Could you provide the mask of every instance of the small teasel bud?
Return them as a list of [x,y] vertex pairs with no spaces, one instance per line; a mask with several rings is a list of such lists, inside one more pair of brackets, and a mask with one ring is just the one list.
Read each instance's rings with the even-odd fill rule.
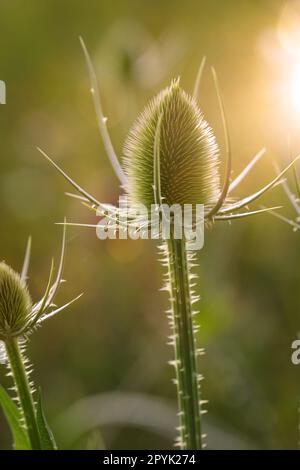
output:
[[31,299],[27,288],[22,281],[18,273],[16,272],[4,262],[0,262],[0,340],[4,341],[11,337],[17,336],[20,331],[22,331],[28,321],[32,305]]
[[218,148],[214,135],[204,118],[195,100],[179,87],[179,80],[175,80],[165,89],[152,99],[138,118],[131,129],[125,142],[123,151],[125,172],[127,177],[127,189],[132,202],[144,204],[148,209],[154,202],[153,184],[154,164],[154,148],[155,134],[159,119],[161,119],[160,130],[160,167],[161,193],[164,203],[169,205],[178,204],[201,204],[212,205],[217,201],[220,191]]
[[[56,276],[54,280],[54,261],[52,260],[49,276],[44,295],[39,301],[33,304],[26,285],[31,249],[31,237],[29,237],[26,250],[22,269],[20,275],[4,262],[0,262],[0,362],[6,363],[14,382],[14,388],[19,405],[18,416],[14,416],[13,425],[8,421],[15,435],[18,429],[18,439],[15,443],[16,448],[21,445],[24,449],[30,448],[34,450],[47,449],[56,449],[56,445],[45,419],[39,395],[38,404],[35,403],[33,385],[29,377],[32,369],[28,361],[24,356],[24,352],[28,337],[41,323],[62,311],[80,297],[81,295],[59,307],[54,304],[54,299],[62,282],[66,234],[66,220],[65,218],[60,259]],[[9,395],[5,402],[11,411],[13,405],[9,403]],[[0,405],[5,406],[0,401]]]

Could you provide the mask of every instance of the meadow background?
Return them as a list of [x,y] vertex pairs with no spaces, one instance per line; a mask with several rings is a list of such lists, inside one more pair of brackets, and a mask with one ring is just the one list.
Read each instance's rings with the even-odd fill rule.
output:
[[[95,223],[98,219],[84,207],[63,195],[70,188],[38,153],[35,146],[43,148],[86,188],[104,202],[116,202],[120,192],[117,181],[108,163],[98,131],[89,89],[88,78],[78,36],[84,37],[96,67],[104,108],[113,142],[119,155],[128,129],[149,98],[180,74],[183,88],[191,91],[202,55],[217,69],[227,111],[233,149],[233,165],[236,175],[262,146],[268,147],[266,155],[239,189],[238,194],[245,195],[258,189],[274,175],[274,158],[282,167],[288,158],[287,135],[292,135],[294,152],[300,151],[300,109],[292,79],[297,76],[299,55],[294,37],[279,22],[285,2],[276,0],[210,1],[185,0],[73,1],[3,0],[0,7],[0,78],[7,84],[7,104],[0,107],[0,258],[20,270],[28,234],[34,238],[29,288],[36,299],[43,293],[52,254],[58,255],[62,231],[56,224],[65,216],[74,222]],[[65,274],[67,282],[60,295],[61,302],[83,291],[84,297],[60,316],[48,322],[32,337],[28,352],[35,366],[34,380],[42,386],[46,411],[62,448],[168,449],[172,446],[176,421],[175,388],[172,383],[173,371],[167,364],[174,354],[165,342],[169,329],[164,311],[168,304],[166,294],[157,292],[162,284],[162,271],[156,263],[156,243],[149,241],[98,241],[93,229],[69,228]],[[200,370],[204,376],[202,396],[209,401],[205,422],[209,448],[262,448],[267,449],[296,448],[298,440],[298,409],[300,394],[300,369],[290,363],[291,344],[300,328],[300,234],[268,214],[230,224],[218,224],[206,233],[205,247],[199,255],[200,330],[199,345],[207,350],[200,362]],[[199,102],[224,154],[224,143],[218,107],[210,72],[207,66]],[[285,213],[292,213],[280,186],[265,196],[263,204],[286,204]],[[11,440],[8,428],[0,414],[0,449],[10,448]],[[0,365],[0,383],[9,384],[4,368]]]

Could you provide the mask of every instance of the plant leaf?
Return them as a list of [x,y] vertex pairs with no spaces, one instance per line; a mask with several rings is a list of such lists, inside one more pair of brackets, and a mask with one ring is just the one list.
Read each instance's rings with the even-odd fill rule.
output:
[[26,248],[24,260],[22,269],[21,274],[21,279],[25,284],[28,276],[28,270],[30,261],[31,249],[31,236],[29,236]]
[[251,160],[247,165],[241,172],[231,183],[228,190],[228,194],[230,194],[244,179],[250,171],[260,159],[266,152],[266,148],[262,148]]
[[205,65],[206,61],[206,56],[203,56],[202,60],[201,61],[200,67],[199,67],[193,91],[193,98],[196,100],[198,100],[199,96],[199,91],[202,78]]
[[93,64],[83,38],[79,37],[80,42],[82,47],[86,62],[90,80],[91,87],[90,89],[92,97],[97,118],[98,126],[100,133],[104,146],[112,167],[121,184],[125,188],[127,185],[127,180],[123,170],[113,147],[107,127],[106,123],[107,121],[103,113],[98,86],[96,74]]
[[257,199],[270,189],[276,185],[290,168],[296,163],[296,161],[300,159],[300,155],[299,155],[288,165],[271,181],[257,192],[241,200],[227,206],[219,211],[219,215],[221,215],[237,210],[246,206]]
[[41,392],[40,388],[38,392],[37,415],[37,423],[39,431],[41,443],[42,450],[57,450],[57,446],[53,435],[46,420],[42,405]]
[[267,208],[263,208],[258,210],[245,212],[241,213],[225,215],[216,216],[215,215],[214,220],[221,220],[226,221],[243,218],[250,216],[256,215],[262,213],[269,212],[273,212],[278,209],[282,209],[282,206],[277,206],[275,207]]
[[98,201],[91,195],[86,191],[69,176],[68,175],[65,171],[60,168],[57,163],[56,163],[42,150],[38,147],[37,148],[37,149],[52,165],[77,191],[91,202],[91,204],[95,205],[96,207],[100,207],[102,206],[100,202]]
[[206,216],[206,218],[210,218],[217,213],[222,206],[225,201],[228,194],[229,189],[231,180],[231,168],[232,164],[231,145],[228,126],[226,117],[225,108],[218,81],[218,78],[214,67],[211,67],[214,82],[220,109],[221,116],[224,134],[225,138],[226,156],[226,161],[225,180],[218,200],[213,208],[209,212]]
[[25,429],[21,423],[21,415],[20,411],[9,395],[7,393],[4,388],[0,384],[0,404],[13,436],[13,445],[16,450],[29,450],[31,449],[27,433]]
[[153,172],[154,174],[154,180],[153,184],[154,196],[155,204],[161,206],[162,204],[161,186],[160,163],[160,152],[161,130],[161,126],[163,114],[161,113],[158,119],[157,126],[155,131],[154,146],[154,160],[153,158],[154,166]]

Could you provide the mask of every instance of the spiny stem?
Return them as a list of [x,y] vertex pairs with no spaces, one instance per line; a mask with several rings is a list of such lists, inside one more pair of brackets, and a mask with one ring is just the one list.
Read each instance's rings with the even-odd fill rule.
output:
[[180,423],[180,436],[181,440],[180,445],[182,449],[202,449],[201,420],[199,381],[197,370],[197,354],[195,336],[195,331],[193,321],[192,295],[190,284],[189,260],[185,240],[175,239],[171,237],[167,242],[167,247],[172,319],[171,317],[174,335],[175,359],[174,363],[176,372],[176,378]]
[[5,343],[8,358],[20,403],[32,449],[37,450],[41,449],[39,433],[37,423],[35,407],[29,382],[24,363],[24,359],[17,338],[9,338]]

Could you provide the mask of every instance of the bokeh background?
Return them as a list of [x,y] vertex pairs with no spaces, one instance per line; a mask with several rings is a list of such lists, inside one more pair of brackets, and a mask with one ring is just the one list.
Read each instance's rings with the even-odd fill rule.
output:
[[[271,0],[216,1],[189,0],[73,1],[2,0],[0,8],[0,77],[7,85],[7,105],[0,105],[0,238],[0,256],[16,269],[20,268],[28,235],[34,237],[29,289],[35,299],[42,295],[52,255],[58,256],[62,229],[54,223],[66,217],[75,222],[94,223],[98,220],[84,207],[63,195],[70,188],[38,153],[35,146],[41,146],[80,183],[104,202],[116,202],[120,191],[117,181],[108,163],[98,131],[90,95],[88,78],[78,36],[85,38],[96,68],[112,140],[119,155],[128,129],[149,98],[180,74],[182,86],[191,91],[202,55],[217,69],[226,107],[232,140],[234,173],[238,173],[258,150],[265,146],[268,152],[237,191],[237,195],[246,195],[258,189],[274,175],[274,159],[282,166],[288,159],[287,137],[291,136],[293,154],[300,150],[300,3]],[[159,291],[162,284],[162,270],[158,263],[155,243],[150,241],[98,241],[94,229],[69,228],[65,272],[66,283],[58,300],[64,301],[81,292],[86,293],[74,306],[42,327],[31,339],[27,352],[35,365],[34,381],[42,386],[47,414],[62,448],[164,449],[172,447],[176,422],[175,388],[172,383],[173,371],[167,364],[174,352],[165,344],[169,331],[165,313],[168,303],[165,294]],[[205,422],[208,448],[259,449],[297,448],[298,439],[298,409],[300,394],[300,368],[291,363],[291,344],[300,329],[300,234],[269,214],[242,221],[218,224],[206,233],[205,247],[199,254],[200,331],[198,344],[206,348],[206,354],[199,363],[204,377],[202,396],[209,401]],[[216,135],[224,155],[224,142],[217,102],[208,65],[205,73],[200,95],[200,104]],[[285,204],[284,213],[292,217],[293,213],[281,188],[277,187],[264,198],[261,204]],[[11,446],[10,433],[1,413],[0,420],[0,449]],[[0,365],[0,382],[9,386],[5,368]]]

